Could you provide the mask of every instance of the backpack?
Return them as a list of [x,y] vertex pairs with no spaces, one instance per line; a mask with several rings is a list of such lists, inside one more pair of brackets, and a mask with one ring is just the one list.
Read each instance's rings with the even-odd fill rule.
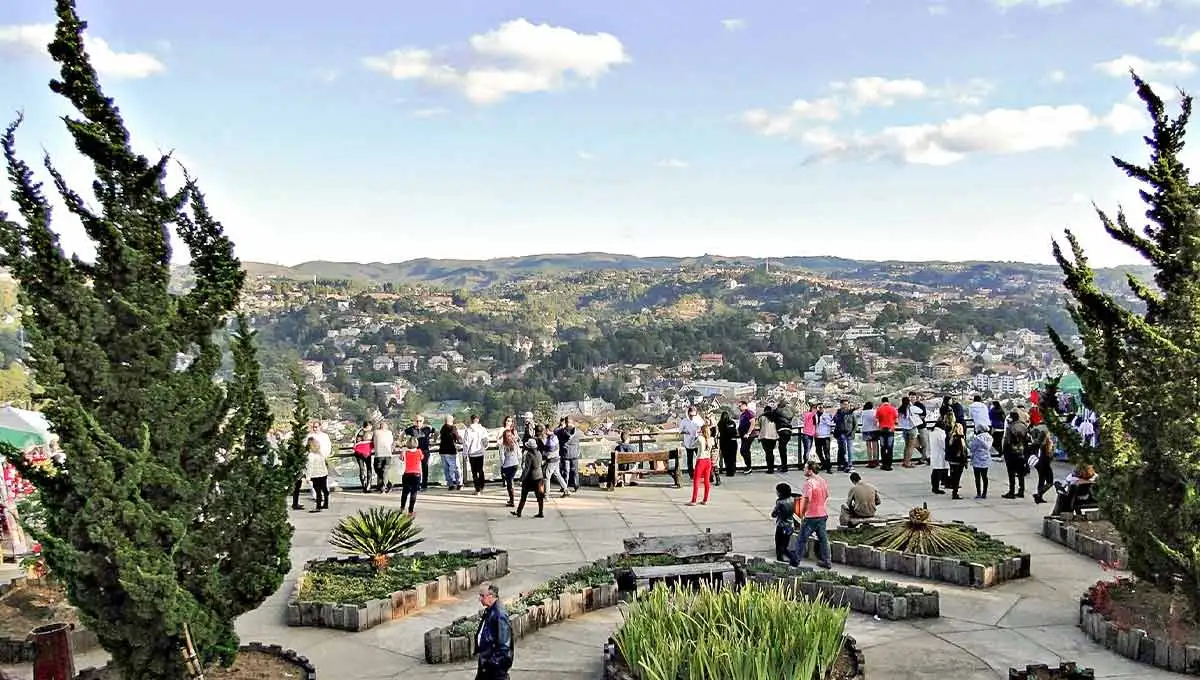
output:
[[947,440],[945,458],[948,463],[965,463],[966,459],[965,435],[953,432]]

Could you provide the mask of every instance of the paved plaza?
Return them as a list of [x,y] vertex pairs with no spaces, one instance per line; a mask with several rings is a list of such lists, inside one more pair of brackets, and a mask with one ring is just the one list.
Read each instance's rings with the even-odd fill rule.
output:
[[[1041,519],[1049,506],[998,498],[1006,490],[994,482],[988,501],[959,500],[929,494],[928,468],[882,472],[860,468],[865,478],[878,486],[884,501],[880,513],[900,513],[927,501],[936,520],[963,520],[1032,554],[1032,578],[978,591],[939,583],[902,580],[898,575],[835,566],[836,570],[930,586],[941,592],[941,618],[894,623],[852,613],[847,629],[864,649],[871,677],[884,680],[950,677],[960,680],[1006,679],[1008,667],[1071,660],[1095,669],[1097,678],[1160,678],[1174,675],[1118,657],[1095,644],[1076,629],[1079,596],[1087,586],[1106,576],[1097,563],[1040,537]],[[641,533],[663,535],[711,530],[732,532],[735,552],[773,557],[773,524],[769,517],[776,483],[784,478],[798,488],[802,475],[772,476],[759,472],[735,477],[714,490],[710,505],[689,507],[690,488],[676,489],[649,483],[611,493],[589,488],[570,498],[548,500],[545,519],[511,517],[501,489],[492,486],[481,496],[433,489],[418,500],[417,518],[426,539],[420,548],[427,551],[491,546],[510,551],[510,574],[498,581],[504,598],[584,563],[622,550],[622,538]],[[343,680],[429,679],[468,680],[475,675],[471,664],[428,666],[423,659],[423,632],[479,608],[471,593],[362,633],[285,626],[284,609],[296,575],[307,559],[335,554],[326,542],[331,528],[341,516],[375,504],[399,504],[399,496],[364,495],[353,491],[334,494],[331,513],[295,513],[294,571],[279,592],[237,624],[243,640],[283,644],[314,660],[320,678]],[[518,641],[513,680],[559,680],[600,677],[602,643],[621,619],[615,607],[550,627]],[[829,475],[832,499],[843,499],[849,484],[844,474]],[[78,667],[104,663],[102,652],[80,655]],[[4,669],[30,679],[29,667]]]

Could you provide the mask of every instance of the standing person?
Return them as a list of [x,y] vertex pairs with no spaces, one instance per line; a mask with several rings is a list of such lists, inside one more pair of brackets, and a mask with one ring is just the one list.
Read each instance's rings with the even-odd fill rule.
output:
[[376,479],[376,491],[380,493],[391,492],[393,485],[387,478],[388,467],[392,464],[392,455],[394,447],[394,436],[387,421],[383,419],[374,429],[372,437],[372,445],[374,462],[373,467]]
[[758,433],[758,439],[763,450],[768,474],[775,474],[775,450],[778,438],[776,418],[773,407],[769,404],[764,406],[763,410],[756,420],[756,429]]
[[972,422],[973,430],[976,433],[991,429],[990,409],[983,399],[981,395],[975,394],[968,409],[969,416]]
[[801,428],[801,437],[803,449],[803,455],[798,462],[798,466],[803,469],[804,463],[811,459],[810,454],[815,444],[816,433],[819,416],[819,405],[814,403],[809,405],[809,410],[804,413],[802,417]]
[[837,459],[838,471],[843,472],[851,472],[853,467],[853,438],[856,428],[855,410],[851,407],[848,399],[841,399],[839,408],[834,417],[834,427],[838,450]]
[[1001,495],[1006,499],[1025,498],[1025,479],[1029,472],[1025,451],[1029,436],[1027,425],[1023,422],[1019,410],[1014,410],[1010,415],[1007,426],[1003,437],[1002,450],[1007,473],[1009,486],[1008,493]]
[[561,451],[557,436],[541,424],[535,426],[536,441],[544,463],[543,478],[546,485],[556,481],[561,491],[561,497],[565,498],[569,495],[567,487],[562,477],[559,464]]
[[500,456],[501,476],[508,495],[507,507],[515,507],[514,480],[520,464],[520,446],[515,429],[506,428],[502,430],[498,447]]
[[931,491],[935,494],[944,495],[945,491],[941,488],[947,481],[947,466],[946,454],[948,433],[953,426],[953,413],[948,411],[945,415],[941,416],[929,434],[930,442],[928,454],[931,471],[930,475]]
[[400,505],[402,509],[407,505],[408,512],[410,516],[415,514],[415,505],[418,491],[421,487],[422,478],[422,465],[427,458],[421,449],[417,438],[411,436],[406,438],[404,443],[403,460],[404,472],[401,482],[401,498]]
[[928,464],[928,411],[917,391],[910,391],[908,396],[910,401],[910,417],[916,430],[916,450],[920,451],[922,455],[921,464]]
[[680,421],[679,425],[682,441],[682,445],[685,450],[686,458],[686,470],[689,477],[694,477],[695,459],[700,447],[701,431],[703,427],[703,420],[698,414],[697,408],[693,405],[688,407],[685,417]]
[[793,410],[786,401],[781,400],[774,410],[775,421],[778,438],[778,451],[780,463],[780,471],[786,474],[788,470],[788,445],[792,438],[793,432],[792,424],[794,417]]
[[569,416],[564,416],[562,434],[559,435],[562,460],[560,467],[566,470],[564,477],[567,485],[573,492],[578,492],[580,485],[579,467],[581,434],[579,430],[573,423]]
[[969,440],[968,447],[974,477],[976,492],[976,499],[986,499],[988,488],[988,469],[990,465],[993,446],[992,436],[988,430],[976,434]]
[[309,479],[316,497],[316,506],[310,513],[317,513],[329,507],[328,469],[326,456],[321,453],[319,444],[316,440],[309,439],[306,469],[306,474]]
[[474,490],[474,495],[480,495],[484,489],[486,484],[484,468],[485,454],[490,441],[490,436],[486,428],[480,424],[479,415],[471,414],[469,424],[462,434],[463,451],[469,462]]
[[716,442],[709,434],[709,423],[702,423],[701,434],[698,440],[698,457],[692,479],[692,496],[689,505],[696,505],[698,493],[701,484],[705,492],[701,504],[707,505],[709,499],[711,487],[711,480],[714,476],[714,458],[717,451]]
[[968,462],[968,456],[964,424],[956,421],[952,426],[947,439],[946,450],[946,459],[949,469],[949,485],[952,490],[952,499],[957,500],[961,499],[960,491],[962,475]]
[[832,467],[830,446],[835,424],[832,414],[826,413],[824,405],[819,405],[816,412],[817,417],[815,445],[818,462],[825,471],[831,471]]
[[448,492],[462,489],[462,482],[461,471],[459,466],[458,447],[461,442],[461,434],[455,425],[455,418],[451,415],[447,415],[438,435],[438,446],[443,468],[444,479]]
[[516,509],[511,514],[516,517],[521,517],[530,491],[534,493],[538,508],[538,512],[535,517],[540,518],[544,517],[545,484],[544,473],[544,464],[536,439],[529,439],[523,443],[523,450],[521,472],[521,497]]
[[893,465],[895,432],[899,419],[899,414],[897,410],[889,401],[889,397],[882,397],[880,405],[876,409],[876,419],[878,427],[881,463],[880,469],[884,471],[890,471]]
[[478,661],[476,680],[509,680],[509,671],[514,661],[514,651],[512,629],[508,614],[499,600],[499,588],[493,584],[489,583],[481,586],[479,600],[484,609],[476,635],[476,650]]
[[427,490],[429,483],[429,461],[431,453],[431,441],[434,435],[432,427],[426,424],[424,416],[419,414],[415,416],[413,424],[404,430],[404,436],[416,438],[423,456],[422,463],[422,469],[421,490]]
[[796,551],[797,555],[807,555],[807,543],[809,536],[815,533],[818,543],[818,567],[825,569],[831,569],[831,549],[827,532],[828,515],[827,504],[829,494],[826,482],[819,474],[821,468],[817,463],[809,462],[805,468],[805,480],[802,490],[802,496],[800,508],[801,526]]
[[708,453],[711,463],[711,475],[714,486],[721,486],[721,476],[719,468],[721,457],[721,452],[719,440],[719,431],[711,413],[704,417],[703,440],[703,446]]
[[776,560],[781,562],[787,560],[792,567],[798,566],[799,557],[797,550],[792,550],[790,544],[795,528],[795,502],[790,484],[780,483],[775,486],[777,497],[770,515],[775,520],[775,544]]
[[372,481],[374,457],[373,436],[373,429],[370,421],[364,421],[354,434],[353,452],[357,464],[361,493],[370,493],[372,486]]
[[1035,504],[1045,503],[1044,495],[1053,485],[1052,465],[1053,457],[1053,442],[1047,427],[1044,423],[1030,429],[1028,459],[1034,461],[1029,465],[1037,474],[1037,488],[1033,498]]
[[728,411],[722,411],[717,423],[719,448],[724,472],[727,477],[733,477],[736,472],[739,437],[737,425]]
[[910,468],[914,466],[911,460],[913,452],[918,442],[918,434],[914,420],[915,414],[910,397],[904,396],[897,411],[899,416],[897,427],[902,434],[903,448],[901,467]]
[[748,475],[753,472],[751,461],[752,454],[751,448],[754,436],[754,428],[756,415],[746,401],[739,401],[738,406],[739,411],[738,430],[740,441],[740,451],[745,467],[743,474]]
[[868,401],[864,405],[861,412],[861,427],[862,437],[867,455],[867,467],[872,469],[878,467],[879,453],[879,441],[878,422],[876,418],[876,410],[873,402]]
[[992,401],[988,411],[989,424],[995,455],[1003,456],[1003,438],[1004,437],[1006,416],[1002,404],[997,400]]

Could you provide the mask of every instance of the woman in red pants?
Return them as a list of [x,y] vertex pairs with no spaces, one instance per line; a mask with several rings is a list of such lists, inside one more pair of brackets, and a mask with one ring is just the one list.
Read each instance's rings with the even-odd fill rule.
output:
[[706,417],[699,438],[700,449],[692,482],[692,497],[689,505],[696,505],[700,485],[703,485],[704,493],[701,504],[708,504],[711,487],[711,482],[715,469],[715,463],[720,451],[719,444],[714,435],[716,429],[711,417]]

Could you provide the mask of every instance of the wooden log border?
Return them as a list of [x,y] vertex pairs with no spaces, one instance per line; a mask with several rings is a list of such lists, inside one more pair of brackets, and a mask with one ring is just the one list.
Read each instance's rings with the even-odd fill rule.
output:
[[[296,667],[299,672],[298,680],[316,680],[317,674],[314,665],[305,657],[290,649],[285,649],[279,645],[272,645],[256,642],[252,642],[239,647],[239,652],[252,652],[266,654],[276,657]],[[110,667],[107,665],[102,667],[91,667],[83,669],[76,674],[75,680],[106,680]]]
[[[1117,654],[1135,661],[1185,675],[1200,676],[1200,645],[1174,643],[1170,640],[1154,638],[1144,630],[1120,626],[1095,609],[1093,605],[1099,583],[1086,591],[1080,600],[1078,626],[1090,639]],[[1118,579],[1116,583],[1127,583],[1131,579]]]
[[[307,572],[307,564],[297,581],[287,605],[287,625],[292,626],[310,626],[360,632],[419,611],[440,600],[449,598],[483,583],[505,575],[509,572],[507,551],[490,549],[463,550],[458,554],[479,559],[474,565],[461,568],[406,590],[390,593],[388,597],[371,600],[361,604],[334,603],[300,600],[300,594]],[[354,557],[350,558],[332,558],[310,561],[308,565],[321,562],[355,563],[368,562],[367,558]],[[427,557],[426,553],[417,552],[410,555],[415,558]],[[455,554],[448,551],[441,551],[438,555]]]
[[1062,545],[1080,554],[1105,563],[1116,569],[1125,569],[1128,562],[1128,553],[1123,545],[1097,539],[1077,531],[1075,522],[1068,521],[1056,516],[1046,516],[1043,521],[1043,536],[1049,540]]

